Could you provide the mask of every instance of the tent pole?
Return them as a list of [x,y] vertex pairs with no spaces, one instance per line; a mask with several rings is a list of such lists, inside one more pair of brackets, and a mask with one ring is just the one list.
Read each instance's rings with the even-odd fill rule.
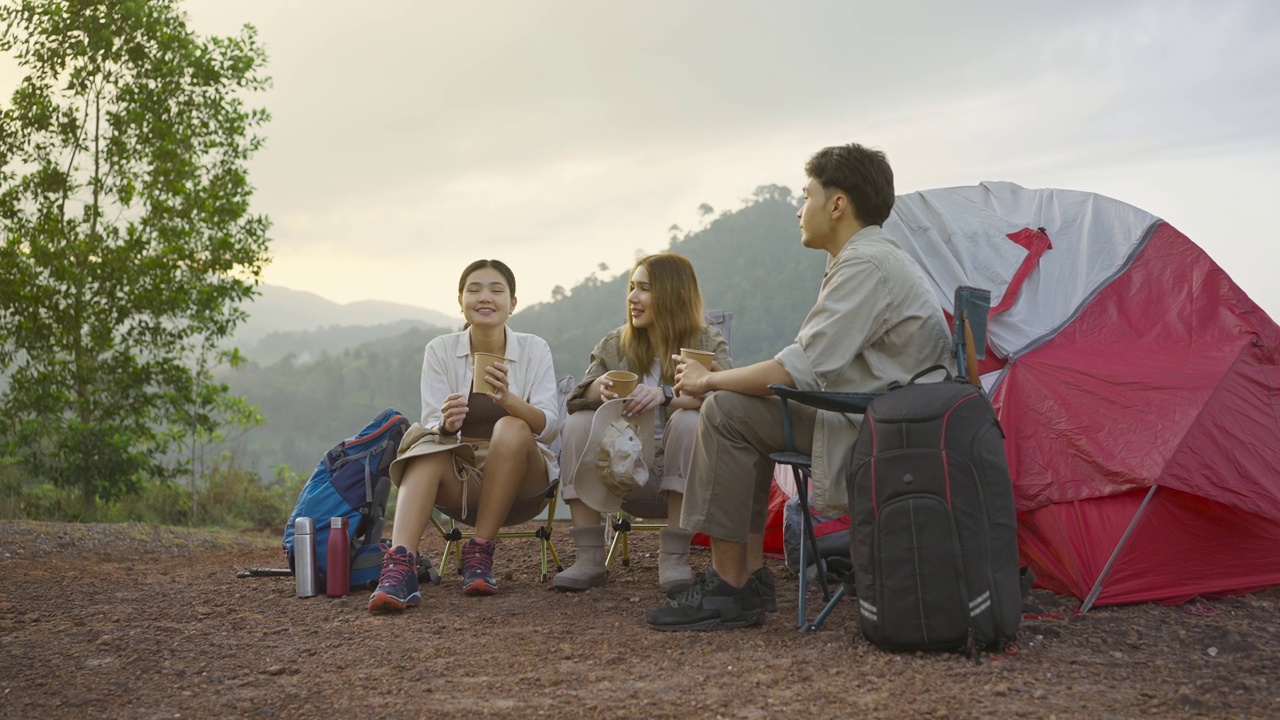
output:
[[1098,577],[1092,589],[1078,611],[1079,614],[1087,613],[1101,592],[1103,581],[1109,573],[1113,564],[1126,543],[1129,536],[1136,526],[1158,486],[1157,484],[1153,484],[1141,504]]

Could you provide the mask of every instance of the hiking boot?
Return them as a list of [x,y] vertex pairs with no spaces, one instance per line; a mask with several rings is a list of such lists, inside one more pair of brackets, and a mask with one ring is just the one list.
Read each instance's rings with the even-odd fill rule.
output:
[[718,576],[712,568],[708,567],[696,583],[681,596],[649,611],[645,618],[651,628],[664,631],[711,630],[743,628],[762,624],[767,614],[758,589],[759,583],[750,578],[744,588],[736,588]]
[[603,524],[588,526],[571,528],[570,533],[573,537],[576,549],[576,557],[574,565],[556,574],[552,582],[552,588],[562,591],[580,591],[595,587],[605,586],[608,576],[606,565],[605,528]]
[[778,608],[776,596],[776,575],[768,568],[763,566],[750,575],[755,584],[762,601],[763,608],[770,613],[776,612]]
[[463,546],[462,553],[463,579],[462,584],[463,594],[474,596],[493,595],[497,593],[497,582],[492,570],[495,542],[472,538]]
[[421,601],[415,554],[402,545],[385,550],[378,586],[371,595],[368,604],[369,612],[398,612],[410,607],[417,607]]

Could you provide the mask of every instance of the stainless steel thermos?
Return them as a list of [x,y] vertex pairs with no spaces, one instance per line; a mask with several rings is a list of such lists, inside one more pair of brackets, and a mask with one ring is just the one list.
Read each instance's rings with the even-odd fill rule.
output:
[[316,566],[315,530],[313,518],[298,517],[294,519],[295,551],[295,564],[294,571],[296,583],[296,593],[298,597],[303,598],[311,597],[318,594],[318,586]]

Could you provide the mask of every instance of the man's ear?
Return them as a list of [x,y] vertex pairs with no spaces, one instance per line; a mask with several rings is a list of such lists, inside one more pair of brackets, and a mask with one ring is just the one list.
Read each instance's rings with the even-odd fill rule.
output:
[[837,220],[843,216],[849,214],[851,210],[849,198],[842,192],[834,192],[831,199],[832,203],[831,214],[832,220]]

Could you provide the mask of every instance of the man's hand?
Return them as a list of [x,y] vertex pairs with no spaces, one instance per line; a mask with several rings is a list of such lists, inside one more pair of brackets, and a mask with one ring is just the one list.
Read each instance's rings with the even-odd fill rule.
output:
[[[711,373],[699,363],[678,355],[671,356],[676,365],[674,389],[678,395],[700,397],[710,390],[709,383]],[[714,362],[712,366],[719,367]]]

